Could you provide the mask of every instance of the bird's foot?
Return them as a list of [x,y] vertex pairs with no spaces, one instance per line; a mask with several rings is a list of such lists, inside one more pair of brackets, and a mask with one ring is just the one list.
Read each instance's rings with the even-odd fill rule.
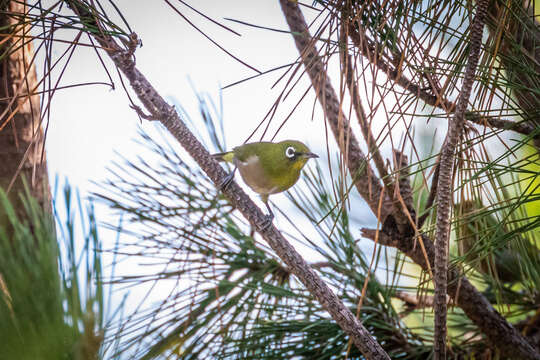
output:
[[265,219],[261,224],[261,232],[263,232],[267,230],[271,227],[273,222],[274,216],[273,214],[267,214],[269,215],[265,215]]
[[236,168],[224,178],[222,180],[218,185],[220,190],[223,191],[227,189],[227,188],[232,182],[234,178],[236,170]]

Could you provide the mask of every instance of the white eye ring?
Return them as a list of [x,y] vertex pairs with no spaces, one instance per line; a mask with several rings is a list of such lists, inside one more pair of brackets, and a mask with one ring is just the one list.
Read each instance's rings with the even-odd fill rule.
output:
[[296,153],[295,149],[292,147],[288,147],[285,152],[285,155],[289,158],[291,159],[295,157]]

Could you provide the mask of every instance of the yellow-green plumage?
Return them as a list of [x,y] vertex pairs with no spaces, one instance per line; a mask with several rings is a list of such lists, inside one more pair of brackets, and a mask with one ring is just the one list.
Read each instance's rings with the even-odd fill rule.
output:
[[293,140],[288,140],[277,143],[267,142],[259,142],[246,144],[236,147],[230,152],[222,153],[213,155],[216,159],[233,163],[238,169],[245,183],[256,192],[261,195],[262,199],[266,203],[269,195],[281,192],[286,190],[295,184],[298,180],[302,169],[308,160],[319,156],[310,152],[309,148],[301,142]]

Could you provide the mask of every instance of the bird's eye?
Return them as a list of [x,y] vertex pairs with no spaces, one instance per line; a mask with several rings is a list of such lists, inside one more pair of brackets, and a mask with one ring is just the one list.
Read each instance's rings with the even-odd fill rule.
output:
[[285,152],[286,156],[290,159],[294,158],[296,154],[296,152],[294,148],[292,147],[288,147]]

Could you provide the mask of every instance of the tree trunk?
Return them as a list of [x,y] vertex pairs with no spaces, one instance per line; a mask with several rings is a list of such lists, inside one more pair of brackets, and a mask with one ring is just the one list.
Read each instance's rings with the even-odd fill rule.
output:
[[[51,206],[50,191],[48,182],[44,148],[44,137],[40,119],[40,101],[39,96],[34,94],[37,86],[37,77],[35,67],[32,62],[34,54],[29,26],[24,24],[27,5],[19,2],[1,0],[0,5],[0,25],[3,30],[0,40],[5,42],[0,46],[0,187],[5,191],[9,189],[8,196],[15,208],[18,215],[22,217],[24,213],[20,196],[24,189],[23,179],[25,179],[30,193],[44,209],[50,211]],[[0,209],[0,228],[8,226],[5,211]]]

